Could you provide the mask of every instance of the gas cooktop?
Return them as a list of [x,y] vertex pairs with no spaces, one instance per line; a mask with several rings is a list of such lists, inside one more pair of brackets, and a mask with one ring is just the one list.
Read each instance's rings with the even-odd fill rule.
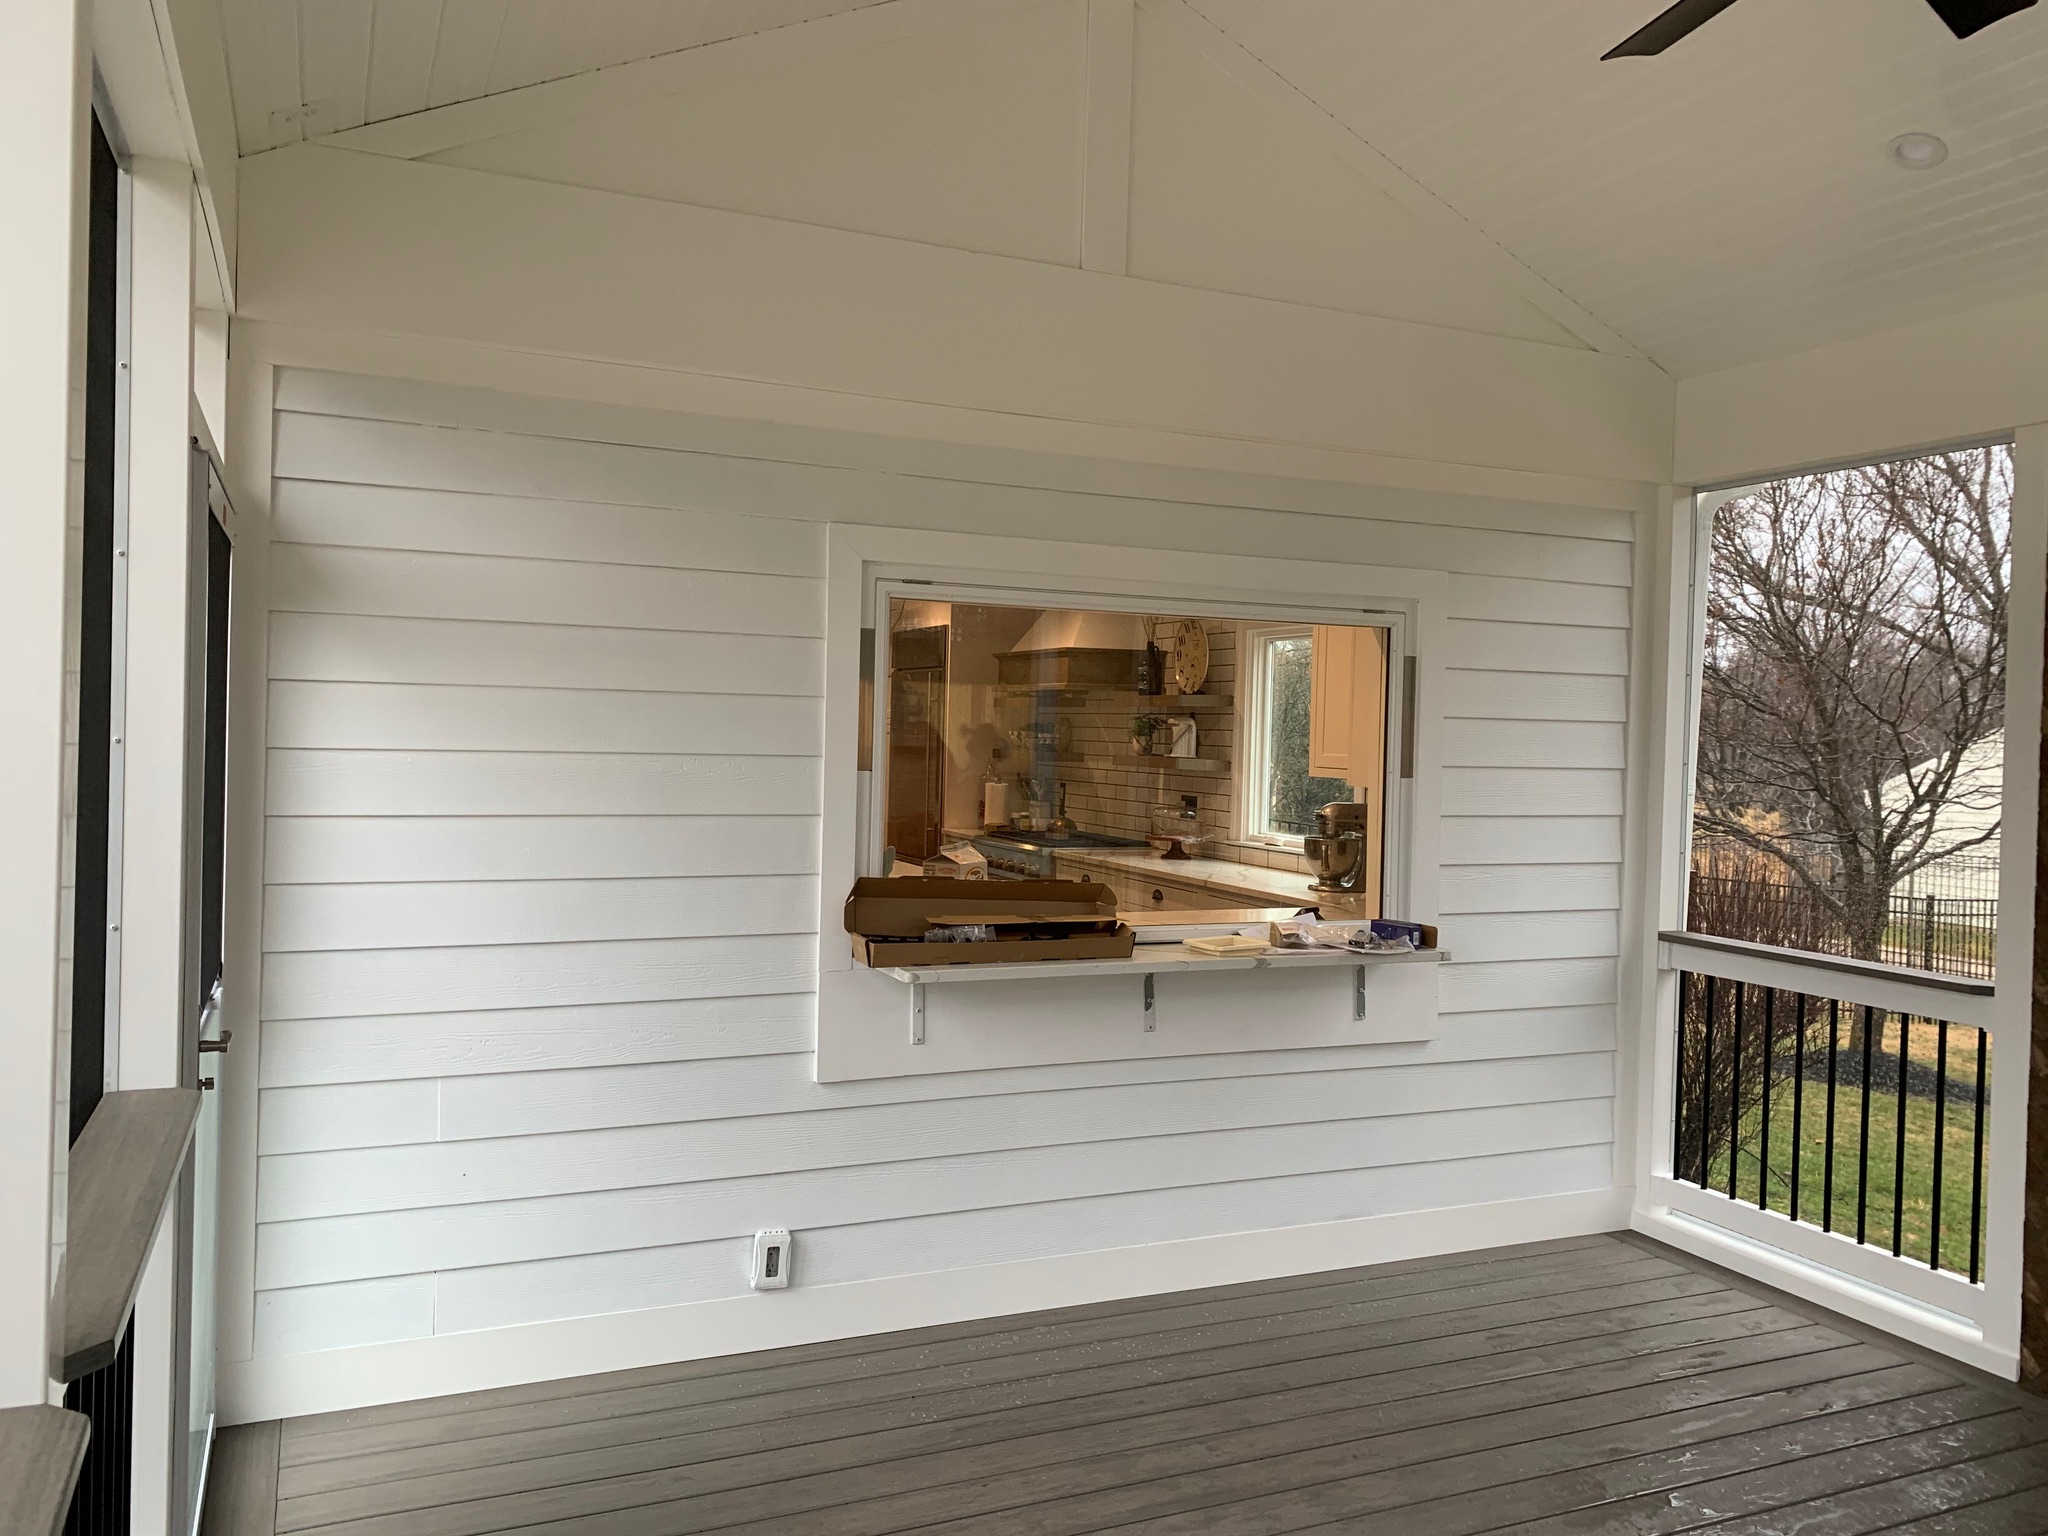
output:
[[1026,849],[1095,848],[1135,848],[1147,846],[1142,839],[1124,838],[1078,830],[1062,832],[1027,832],[1004,828],[985,831],[982,835],[985,839],[999,841]]

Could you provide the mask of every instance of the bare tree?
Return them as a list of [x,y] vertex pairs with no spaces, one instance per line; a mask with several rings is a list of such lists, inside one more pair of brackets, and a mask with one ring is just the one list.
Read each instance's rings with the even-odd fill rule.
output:
[[[1773,482],[1725,502],[1713,520],[1696,791],[1695,835],[1751,849],[1775,862],[1838,923],[1851,955],[1879,957],[1893,889],[1913,872],[1952,852],[1996,837],[2000,784],[1972,749],[2003,727],[2011,467],[2009,451],[1993,447]],[[1968,809],[1982,825],[1958,834],[1956,812]]]

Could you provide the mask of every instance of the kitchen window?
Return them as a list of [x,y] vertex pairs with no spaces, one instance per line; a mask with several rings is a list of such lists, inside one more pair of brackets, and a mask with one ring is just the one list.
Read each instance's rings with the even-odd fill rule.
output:
[[[955,600],[928,591],[887,597],[887,642],[877,647],[880,869],[892,875],[1122,879],[1142,885],[1154,905],[1240,905],[1260,894],[1283,906],[1309,900],[1317,890],[1362,900],[1378,916],[1385,833],[1387,629],[1163,610]],[[1230,901],[1173,876],[1238,882]],[[1321,829],[1317,813],[1336,802],[1346,806]]]

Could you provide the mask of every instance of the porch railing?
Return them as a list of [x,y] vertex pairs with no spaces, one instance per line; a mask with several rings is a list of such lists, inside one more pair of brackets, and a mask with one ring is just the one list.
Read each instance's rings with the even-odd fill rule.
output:
[[1979,1012],[1989,986],[1691,935],[1668,934],[1667,952],[1679,976],[1670,1124],[1672,1179],[1975,1284],[1982,1275],[1991,1054],[1989,1030],[1942,1014]]

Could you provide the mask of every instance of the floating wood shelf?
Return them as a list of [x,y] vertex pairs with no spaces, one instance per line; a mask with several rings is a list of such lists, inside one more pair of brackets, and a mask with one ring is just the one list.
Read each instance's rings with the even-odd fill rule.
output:
[[1072,695],[1078,698],[1125,704],[1146,712],[1167,714],[1211,712],[1230,709],[1235,702],[1231,695],[1210,694],[1144,695],[1126,689],[1084,686],[1044,686],[1011,684],[998,686],[997,691],[1007,696]]
[[128,1319],[154,1235],[189,1148],[201,1103],[198,1089],[154,1089],[111,1092],[102,1098],[70,1152],[67,1245],[63,1278],[65,1318],[61,1375],[71,1382],[111,1362]]
[[0,1409],[0,1530],[12,1536],[54,1536],[64,1528],[72,1492],[85,1453],[90,1425],[85,1415],[57,1407],[37,1405]]
[[1106,761],[1116,768],[1161,769],[1173,772],[1205,774],[1227,773],[1231,766],[1228,761],[1196,757],[1175,757],[1153,754],[1129,754],[1114,756]]

